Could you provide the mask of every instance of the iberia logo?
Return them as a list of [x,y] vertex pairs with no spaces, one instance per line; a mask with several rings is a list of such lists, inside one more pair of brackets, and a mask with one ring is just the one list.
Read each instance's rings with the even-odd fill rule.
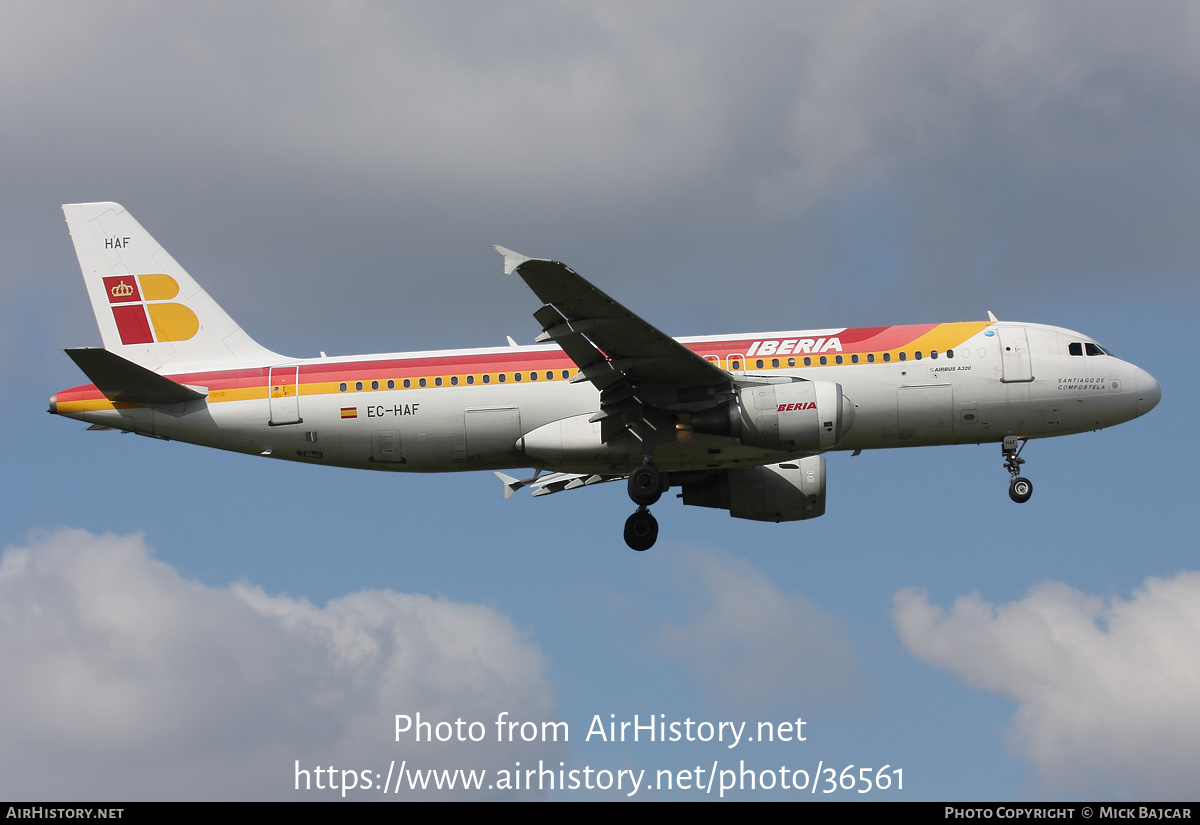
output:
[[199,321],[193,310],[182,304],[169,301],[179,294],[179,287],[175,279],[165,274],[153,273],[149,274],[106,277],[103,281],[122,342],[126,345],[190,340],[199,330]]

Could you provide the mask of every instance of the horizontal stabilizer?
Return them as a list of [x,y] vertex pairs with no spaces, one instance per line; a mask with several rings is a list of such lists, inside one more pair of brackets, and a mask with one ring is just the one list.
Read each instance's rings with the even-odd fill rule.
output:
[[102,348],[70,348],[65,351],[93,383],[110,401],[134,403],[144,405],[161,405],[178,404],[205,398],[206,394],[171,380]]

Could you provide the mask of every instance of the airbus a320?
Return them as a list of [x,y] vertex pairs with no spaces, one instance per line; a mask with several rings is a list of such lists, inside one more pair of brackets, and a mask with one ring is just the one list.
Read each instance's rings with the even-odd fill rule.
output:
[[506,498],[525,486],[536,496],[622,479],[637,510],[626,521],[623,538],[636,551],[655,544],[659,526],[649,510],[668,488],[677,488],[684,504],[724,509],[737,518],[776,522],[812,519],[825,513],[827,451],[999,442],[1013,501],[1028,501],[1033,484],[1020,473],[1027,440],[1106,428],[1144,414],[1161,400],[1161,386],[1147,371],[1114,357],[1087,335],[1048,325],[985,321],[672,338],[621,305],[562,263],[527,257],[500,247],[506,274],[522,278],[542,304],[533,314],[543,331],[531,345],[357,356],[298,359],[278,355],[253,341],[122,207],[111,202],[63,206],[104,346],[66,351],[92,382],[51,396],[50,412],[109,429],[310,464],[405,472],[534,469],[523,479],[498,472]]

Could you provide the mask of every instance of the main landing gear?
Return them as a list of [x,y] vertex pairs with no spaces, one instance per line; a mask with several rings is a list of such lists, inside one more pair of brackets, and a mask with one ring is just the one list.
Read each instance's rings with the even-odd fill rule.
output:
[[1009,489],[1009,496],[1015,503],[1023,503],[1029,500],[1032,494],[1033,488],[1031,481],[1020,476],[1020,466],[1025,463],[1025,459],[1019,458],[1020,454],[1028,439],[1015,436],[1006,436],[1003,441],[1002,446],[1005,468],[1009,471],[1011,478]]
[[656,541],[658,533],[658,523],[646,507],[640,507],[627,519],[624,530],[624,537],[628,546],[637,551],[644,551],[652,547]]
[[624,537],[628,546],[637,551],[645,551],[655,544],[658,533],[658,523],[647,508],[658,501],[662,494],[664,486],[663,474],[647,456],[642,463],[630,473],[628,480],[628,494],[638,508],[625,522]]

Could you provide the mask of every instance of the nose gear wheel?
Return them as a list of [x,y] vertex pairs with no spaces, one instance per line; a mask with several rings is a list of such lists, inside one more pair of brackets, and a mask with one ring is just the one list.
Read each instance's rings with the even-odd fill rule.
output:
[[1015,436],[1006,436],[1002,443],[1002,453],[1004,457],[1004,466],[1009,471],[1011,478],[1009,489],[1009,496],[1015,503],[1023,503],[1029,500],[1032,494],[1033,488],[1032,482],[1020,476],[1020,468],[1026,461],[1019,456],[1028,439]]

